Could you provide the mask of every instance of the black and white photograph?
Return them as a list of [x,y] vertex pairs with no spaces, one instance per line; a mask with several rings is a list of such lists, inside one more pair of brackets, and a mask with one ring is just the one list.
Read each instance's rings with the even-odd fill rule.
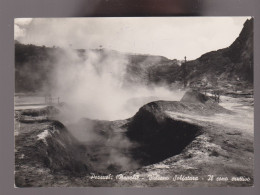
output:
[[111,17],[59,18],[14,18],[14,49],[15,82],[14,105],[14,133],[15,145],[14,184],[15,188],[36,187],[191,187],[254,187],[254,39],[254,18],[250,16],[232,17],[200,17]]

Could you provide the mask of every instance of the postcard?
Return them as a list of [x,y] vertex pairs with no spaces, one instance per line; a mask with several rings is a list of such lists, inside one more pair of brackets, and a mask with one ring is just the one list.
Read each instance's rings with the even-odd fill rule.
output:
[[254,18],[244,17],[101,17],[71,18],[15,18],[14,23],[15,67],[14,121],[15,152],[15,187],[21,187],[228,187],[254,186],[254,96],[253,75],[254,71],[253,48]]

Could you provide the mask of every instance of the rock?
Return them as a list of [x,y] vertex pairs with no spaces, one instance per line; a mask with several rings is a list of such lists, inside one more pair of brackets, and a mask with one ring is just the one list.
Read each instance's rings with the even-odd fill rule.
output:
[[210,99],[209,97],[195,90],[191,90],[193,89],[189,90],[184,94],[184,95],[180,101],[183,102],[198,103],[203,103],[203,104]]
[[[168,104],[170,102],[157,101],[159,102],[153,102],[146,105],[141,108],[127,125],[128,129],[127,134],[130,140],[137,143],[138,147],[133,149],[133,158],[139,160],[141,164],[145,165],[157,162],[179,153],[200,133],[200,128],[196,125],[190,124],[186,122],[170,118],[165,112],[164,103]],[[177,108],[180,102],[172,102]]]

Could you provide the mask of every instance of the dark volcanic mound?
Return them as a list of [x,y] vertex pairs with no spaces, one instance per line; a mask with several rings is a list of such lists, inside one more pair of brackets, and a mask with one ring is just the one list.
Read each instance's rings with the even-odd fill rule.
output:
[[133,141],[138,143],[138,147],[133,150],[133,158],[140,160],[141,164],[145,165],[158,162],[168,157],[178,154],[200,133],[200,129],[198,126],[181,121],[175,120],[169,117],[164,111],[166,111],[159,105],[163,102],[152,102],[142,107],[133,118],[131,122],[127,126],[127,136]]
[[168,157],[178,154],[198,135],[202,133],[202,129],[200,126],[183,121],[175,119],[169,116],[166,111],[197,115],[213,115],[216,113],[230,113],[232,112],[220,106],[207,96],[193,90],[190,90],[186,92],[181,101],[160,101],[152,102],[141,107],[131,120],[130,122],[126,124],[127,128],[127,135],[131,140],[136,142],[140,145],[135,149],[134,154],[135,159],[141,159],[141,163],[148,164],[158,162]]

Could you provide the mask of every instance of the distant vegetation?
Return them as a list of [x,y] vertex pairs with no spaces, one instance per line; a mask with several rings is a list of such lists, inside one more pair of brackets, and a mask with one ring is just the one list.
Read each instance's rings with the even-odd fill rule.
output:
[[17,41],[15,44],[15,92],[34,92],[43,90],[44,87],[48,86],[49,78],[51,72],[55,63],[55,57],[51,54],[57,51],[57,49],[45,47],[45,46],[26,45],[21,44]]

